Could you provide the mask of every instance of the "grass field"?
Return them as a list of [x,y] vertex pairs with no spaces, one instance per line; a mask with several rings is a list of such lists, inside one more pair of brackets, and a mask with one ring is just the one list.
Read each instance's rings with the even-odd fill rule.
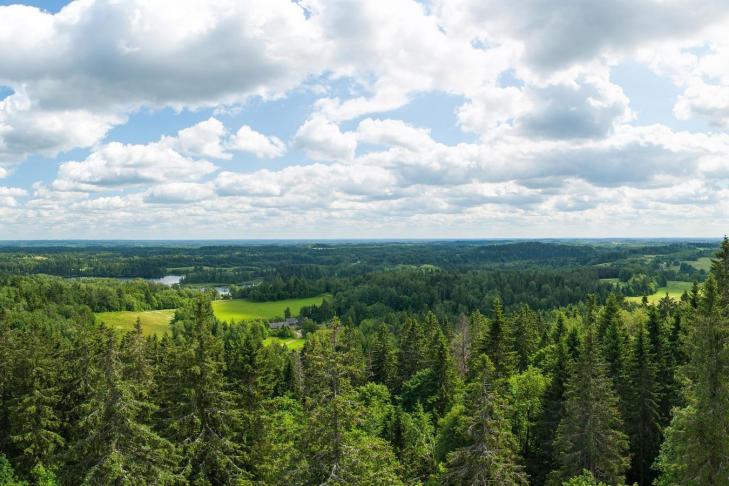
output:
[[[319,305],[323,300],[324,296],[317,297],[264,302],[255,302],[244,299],[224,300],[214,301],[212,304],[214,313],[217,318],[228,322],[258,319],[270,319],[276,317],[283,316],[286,306],[290,308],[292,315],[297,316],[302,306]],[[139,312],[129,311],[107,312],[96,313],[97,322],[104,322],[107,326],[124,331],[133,329],[137,319],[141,319],[142,329],[145,334],[152,334],[161,335],[168,330],[168,325],[174,315],[175,309],[146,311]],[[303,346],[303,341],[288,343],[296,340],[281,340],[288,342],[284,343],[293,349],[297,349]]]
[[305,342],[305,338],[295,338],[285,339],[277,337],[269,337],[264,340],[263,344],[267,346],[274,343],[282,344],[293,350],[298,350],[304,347]]
[[216,317],[221,320],[230,322],[237,321],[259,319],[270,319],[278,316],[283,317],[285,308],[289,306],[292,316],[298,315],[301,307],[313,305],[320,305],[325,296],[319,296],[310,298],[296,299],[289,299],[276,301],[262,302],[255,302],[244,299],[222,300],[214,301],[212,305]]
[[128,331],[133,329],[137,319],[140,319],[144,334],[152,334],[161,335],[168,330],[168,326],[176,310],[171,309],[167,310],[163,310],[136,312],[132,311],[106,312],[96,313],[97,322],[104,322],[107,326],[124,331]]
[[[679,299],[684,291],[690,290],[692,286],[692,282],[678,281],[668,281],[668,285],[665,287],[661,287],[653,294],[648,296],[648,303],[656,303],[667,294],[673,299]],[[632,302],[641,302],[642,298],[643,297],[638,296],[634,297],[626,297],[626,300]]]
[[710,257],[702,257],[694,261],[686,261],[684,262],[692,266],[698,270],[704,270],[708,272],[711,268],[711,264],[712,260]]

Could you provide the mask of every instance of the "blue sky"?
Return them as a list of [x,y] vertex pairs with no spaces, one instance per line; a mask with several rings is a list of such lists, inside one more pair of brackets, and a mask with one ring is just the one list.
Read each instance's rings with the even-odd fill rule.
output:
[[131,1],[0,2],[0,239],[93,238],[428,238],[682,236],[718,236],[725,233],[729,168],[729,19],[721,1],[704,1],[699,9],[690,0],[513,2],[490,0],[400,0],[359,2],[266,0],[176,3]]

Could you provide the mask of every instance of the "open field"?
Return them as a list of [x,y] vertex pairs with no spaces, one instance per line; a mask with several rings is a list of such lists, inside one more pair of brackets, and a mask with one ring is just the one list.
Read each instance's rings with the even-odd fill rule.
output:
[[282,344],[293,350],[298,350],[304,347],[305,342],[305,338],[291,338],[285,339],[277,337],[272,336],[265,339],[263,343],[267,346],[273,344],[273,343]]
[[133,329],[137,319],[140,319],[144,334],[150,334],[163,335],[168,329],[168,325],[174,315],[175,309],[169,309],[167,310],[160,310],[136,312],[132,311],[104,312],[94,314],[98,322],[104,322],[107,326],[124,331],[128,331]]
[[704,270],[708,272],[711,268],[711,264],[712,260],[710,257],[702,257],[694,261],[684,261],[688,264],[699,270]]
[[[667,286],[658,288],[654,294],[648,296],[648,303],[656,303],[667,294],[673,299],[679,299],[684,291],[690,290],[692,286],[692,282],[676,281],[669,281]],[[626,300],[632,302],[641,302],[642,298],[640,295],[635,297],[626,297]]]
[[292,316],[298,315],[301,307],[321,304],[325,296],[318,296],[309,298],[278,300],[280,301],[259,302],[255,302],[244,299],[222,300],[214,301],[212,305],[215,314],[218,319],[229,322],[234,321],[261,319],[270,319],[276,317],[283,317],[285,308],[289,306]]
[[[237,321],[259,319],[269,319],[283,316],[286,306],[290,308],[292,315],[297,316],[301,307],[320,304],[325,296],[264,302],[255,302],[244,299],[224,300],[214,301],[212,304],[215,315],[218,319],[230,322]],[[174,314],[174,309],[166,310],[144,311],[137,312],[133,311],[102,312],[96,314],[97,321],[104,322],[107,326],[124,331],[133,329],[137,319],[140,318],[144,334],[162,335],[167,331],[168,325]],[[303,346],[303,339],[300,344],[285,343],[294,350]],[[285,341],[298,341],[296,340],[281,340]]]

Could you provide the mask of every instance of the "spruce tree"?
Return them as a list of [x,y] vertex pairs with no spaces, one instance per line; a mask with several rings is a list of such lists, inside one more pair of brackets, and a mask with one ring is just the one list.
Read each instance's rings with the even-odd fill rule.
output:
[[622,481],[629,462],[627,454],[628,440],[622,430],[623,424],[612,382],[607,375],[608,369],[600,352],[596,349],[594,331],[588,328],[579,357],[572,367],[565,391],[565,409],[564,416],[557,430],[555,445],[560,466],[557,473],[558,477],[565,479],[581,474],[583,470],[588,470],[598,479],[615,485]]
[[400,382],[402,383],[408,380],[416,373],[426,366],[427,357],[425,352],[426,348],[426,342],[423,328],[419,321],[411,318],[407,318],[401,332],[398,359],[398,367],[400,375]]
[[244,457],[237,440],[241,433],[241,414],[235,404],[235,398],[224,379],[225,366],[223,344],[220,338],[213,334],[215,323],[210,302],[206,296],[199,296],[193,301],[191,312],[192,320],[185,323],[186,331],[178,338],[178,342],[170,348],[161,378],[162,396],[162,421],[167,437],[182,446],[183,460],[183,473],[190,482],[229,484],[247,477],[247,473],[243,470]]
[[536,350],[538,345],[539,337],[537,326],[537,320],[538,316],[525,304],[512,318],[511,339],[516,357],[516,368],[519,373],[525,371],[529,366],[529,361],[532,355]]
[[376,334],[371,347],[370,356],[370,371],[371,377],[374,382],[383,384],[392,390],[396,388],[397,372],[397,349],[395,345],[395,340],[387,325],[382,324]]
[[671,424],[665,431],[666,438],[661,448],[659,463],[662,484],[688,485],[693,484],[726,484],[729,477],[729,419],[729,387],[729,319],[723,314],[727,311],[721,305],[722,298],[714,275],[724,271],[726,267],[718,263],[705,283],[703,295],[689,335],[689,361],[682,373],[686,381],[684,388],[684,399],[687,405],[683,408],[674,410]]
[[452,404],[457,386],[457,375],[455,369],[448,342],[440,329],[437,329],[432,346],[433,354],[433,358],[431,364],[432,373],[435,386],[435,394],[433,398],[433,410],[438,417],[442,417],[449,409]]
[[61,434],[61,419],[58,412],[58,406],[61,400],[58,376],[60,365],[52,336],[47,335],[44,330],[32,325],[28,330],[21,332],[17,344],[24,343],[14,350],[13,368],[11,372],[15,382],[13,386],[13,399],[9,401],[10,437],[12,443],[21,452],[16,463],[20,471],[27,473],[38,464],[52,466],[65,442]]
[[330,329],[322,330],[310,336],[304,348],[305,408],[308,414],[307,432],[302,441],[308,459],[308,468],[301,472],[304,481],[317,483],[337,481],[341,476],[341,469],[345,460],[345,455],[349,450],[345,448],[346,434],[353,426],[361,413],[351,395],[353,388],[352,383],[360,381],[364,371],[358,350],[350,348],[351,341],[344,338],[345,329],[335,317]]
[[493,315],[483,351],[488,355],[493,365],[496,378],[505,378],[514,370],[515,358],[510,340],[511,336],[503,310],[500,299],[496,298],[493,303],[492,310]]
[[140,393],[135,383],[124,378],[122,369],[124,365],[120,360],[113,333],[109,332],[107,348],[100,362],[101,375],[95,385],[90,399],[83,407],[85,414],[80,423],[84,436],[75,446],[75,454],[79,469],[77,477],[80,484],[141,484],[148,483],[169,484],[179,479],[174,472],[177,465],[177,457],[173,445],[159,436],[146,424],[139,422],[139,417],[148,416],[147,410],[155,408],[152,404],[139,400]]
[[627,396],[629,405],[626,412],[626,428],[630,437],[631,457],[632,461],[629,479],[636,482],[641,486],[650,484],[655,475],[651,468],[658,453],[661,440],[661,415],[659,402],[660,398],[660,384],[658,380],[654,354],[644,326],[640,324],[633,344],[630,357],[627,364],[628,392]]
[[526,475],[517,461],[516,441],[511,431],[509,422],[505,415],[506,403],[495,389],[494,373],[493,366],[486,355],[482,355],[475,369],[475,380],[469,384],[465,409],[470,413],[466,435],[467,445],[449,453],[447,460],[447,470],[443,477],[443,483],[450,485],[471,484],[476,485],[499,484],[520,485],[528,484]]

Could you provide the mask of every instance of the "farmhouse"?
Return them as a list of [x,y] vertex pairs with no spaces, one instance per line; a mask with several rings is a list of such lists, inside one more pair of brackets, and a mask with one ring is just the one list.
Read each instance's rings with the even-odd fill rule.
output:
[[284,320],[285,321],[270,322],[269,325],[271,329],[280,329],[284,327],[290,327],[288,328],[297,327],[300,323],[300,319],[291,317]]

